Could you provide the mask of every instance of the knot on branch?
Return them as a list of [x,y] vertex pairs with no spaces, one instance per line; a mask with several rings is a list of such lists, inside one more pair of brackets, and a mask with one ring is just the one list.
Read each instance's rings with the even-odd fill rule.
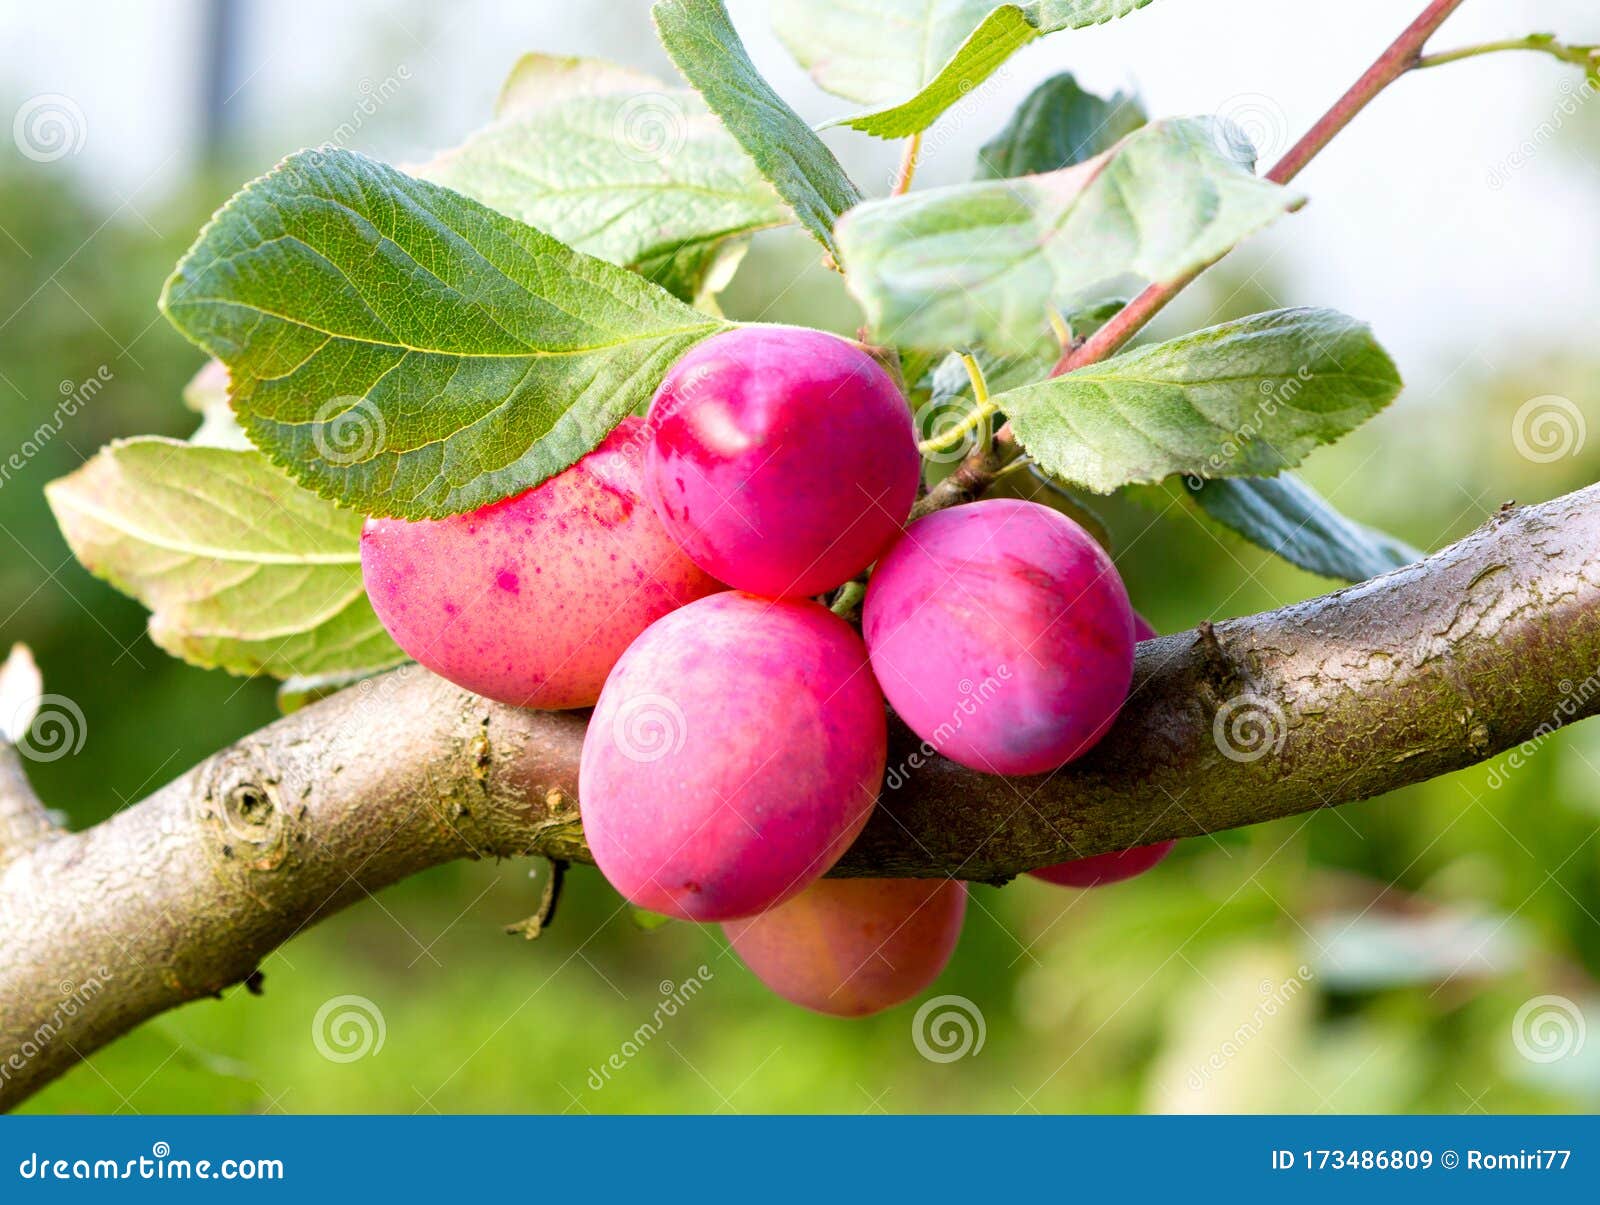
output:
[[295,826],[285,802],[277,775],[243,748],[236,748],[214,759],[204,767],[204,788],[196,797],[196,821],[206,833],[208,847],[219,862],[255,872],[275,872],[291,854],[295,838]]

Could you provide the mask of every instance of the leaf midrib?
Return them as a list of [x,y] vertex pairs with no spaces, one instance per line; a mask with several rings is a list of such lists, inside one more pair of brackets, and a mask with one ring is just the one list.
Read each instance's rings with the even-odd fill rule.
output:
[[187,556],[231,563],[298,566],[337,565],[360,565],[359,547],[350,553],[308,554],[247,553],[204,545],[183,544],[165,536],[157,535],[129,522],[124,514],[100,507],[68,491],[55,491],[57,501],[125,537],[165,551]]

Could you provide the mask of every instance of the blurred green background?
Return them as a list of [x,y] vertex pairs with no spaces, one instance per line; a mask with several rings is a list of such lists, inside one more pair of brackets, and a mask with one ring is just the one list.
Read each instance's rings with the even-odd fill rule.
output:
[[[556,926],[532,945],[500,931],[537,906],[540,865],[456,865],[411,880],[310,930],[264,962],[264,994],[197,1003],[146,1025],[38,1095],[23,1111],[1192,1111],[1593,1111],[1600,1100],[1600,938],[1600,724],[1557,733],[1518,769],[1498,762],[1374,801],[1187,842],[1151,874],[1117,887],[1075,893],[1031,881],[976,889],[960,950],[935,993],[954,995],[975,1035],[964,1056],[940,1062],[913,1004],[861,1023],[813,1017],[766,994],[711,931],[680,924],[644,932],[593,870],[574,869]],[[0,153],[0,453],[23,446],[79,383],[107,369],[112,381],[0,485],[0,640],[32,645],[48,684],[83,709],[89,735],[80,755],[31,767],[40,792],[77,827],[94,823],[275,716],[271,684],[186,668],[143,637],[144,611],[79,569],[54,528],[40,489],[116,436],[193,430],[178,394],[201,360],[154,312],[161,281],[205,217],[242,181],[303,140],[287,116],[283,128],[215,143],[158,196],[129,200],[72,172]],[[1401,357],[1411,388],[1389,413],[1309,462],[1304,475],[1349,514],[1432,550],[1472,530],[1504,500],[1540,501],[1600,476],[1600,431],[1549,463],[1519,457],[1510,437],[1514,414],[1530,398],[1553,393],[1600,417],[1600,361],[1590,314],[1568,315],[1544,336],[1507,345],[1463,323],[1457,356]],[[1277,605],[1333,588],[1200,521],[1188,507],[1111,500],[1103,506],[1135,604],[1163,631]],[[856,314],[805,238],[782,231],[759,240],[723,304],[728,313],[852,330]],[[1246,247],[1162,319],[1167,331],[1317,297],[1263,249]],[[1587,163],[1595,144],[1592,115],[1561,131],[1554,154]],[[656,1028],[657,1005],[693,979],[697,993]],[[1532,301],[1533,282],[1484,280],[1481,288]],[[388,139],[428,101],[412,98],[380,127]],[[1572,187],[1592,215],[1600,192],[1592,167]],[[1412,280],[1418,307],[1451,304]],[[1005,121],[999,109],[982,117],[981,138]]]

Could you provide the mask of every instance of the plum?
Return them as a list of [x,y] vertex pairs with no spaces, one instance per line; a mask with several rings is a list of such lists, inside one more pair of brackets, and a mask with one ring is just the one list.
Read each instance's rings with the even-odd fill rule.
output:
[[830,868],[864,825],[879,793],[886,757],[886,715],[860,639],[848,624],[812,601],[770,601],[739,591],[703,598],[654,622],[623,654],[604,686],[582,747],[579,788],[585,834],[598,866],[618,891],[636,906],[684,919],[719,922],[759,913],[798,893]]
[[946,879],[821,879],[779,907],[755,917],[726,924],[723,928],[735,950],[763,983],[783,998],[817,1012],[846,1017],[866,1016],[905,1002],[929,986],[942,972],[956,946],[967,906],[966,884]]
[[1077,523],[1050,508],[1022,500],[990,499],[935,512],[915,522],[877,565],[866,592],[863,621],[872,667],[890,703],[910,728],[937,752],[973,769],[996,774],[1035,774],[1050,771],[1087,751],[1109,729],[1129,689],[1135,640],[1132,612],[1123,584],[1109,557]]
[[1029,871],[1031,875],[1060,886],[1089,887],[1119,882],[1145,872],[1163,860],[1175,845],[1174,840],[1166,841],[1077,859]]
[[865,569],[901,530],[917,493],[920,463],[909,406],[887,373],[860,345],[820,331],[780,326],[748,326],[713,336],[692,349],[671,368],[651,403],[644,486],[658,514],[691,559],[713,576],[739,589],[770,597],[810,596],[836,587]]
[[628,418],[595,449],[565,471],[520,494],[468,513],[437,520],[368,519],[361,534],[361,562],[366,590],[380,621],[405,652],[435,673],[484,696],[518,706],[552,709],[591,706],[608,672],[630,642],[654,620],[688,602],[724,588],[680,552],[643,496],[641,478],[645,441],[642,419]]

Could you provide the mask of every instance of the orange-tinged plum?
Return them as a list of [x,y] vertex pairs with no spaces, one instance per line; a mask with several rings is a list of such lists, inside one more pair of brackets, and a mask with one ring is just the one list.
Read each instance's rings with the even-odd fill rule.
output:
[[658,617],[723,587],[679,551],[642,495],[641,471],[645,441],[640,418],[629,418],[598,447],[568,469],[522,494],[468,513],[437,520],[368,519],[360,541],[365,587],[380,621],[405,652],[432,671],[481,695],[514,705],[550,709],[593,705],[608,672],[635,636]]
[[779,907],[755,917],[726,924],[724,929],[734,949],[762,982],[781,997],[814,1011],[844,1017],[867,1016],[907,1001],[931,985],[945,967],[957,943],[967,904],[966,884],[954,880],[900,879],[822,879]]
[[731,590],[699,600],[656,621],[627,649],[607,680],[583,742],[579,785],[586,838],[598,864],[612,885],[634,905],[687,920],[721,921],[757,914],[800,892],[832,866],[865,823],[880,789],[886,759],[886,716],[860,640],[850,625],[812,601],[771,601]]
[[874,673],[894,709],[924,741],[948,758],[989,774],[1045,773],[1086,752],[1111,726],[1127,694],[1132,672],[1134,637],[1132,612],[1121,580],[1109,557],[1079,525],[1057,511],[1025,500],[991,499],[935,512],[915,522],[878,564],[867,590],[862,623]]
[[712,575],[734,587],[769,597],[811,596],[836,587],[859,573],[898,535],[916,496],[921,466],[909,406],[888,374],[859,344],[817,330],[751,325],[714,336],[688,351],[666,375],[651,404],[645,482],[652,504],[687,554]]

